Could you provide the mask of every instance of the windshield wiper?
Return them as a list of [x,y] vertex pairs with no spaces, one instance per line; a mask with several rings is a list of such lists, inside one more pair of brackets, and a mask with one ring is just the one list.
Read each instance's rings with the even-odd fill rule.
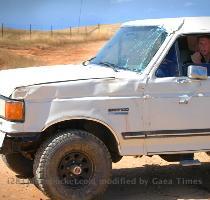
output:
[[96,58],[97,57],[93,57],[87,60],[82,62],[83,65],[86,66],[91,63],[89,62]]
[[117,72],[119,71],[115,68],[120,68],[115,64],[107,62],[101,62],[97,64],[102,65],[103,65],[113,69],[116,73]]

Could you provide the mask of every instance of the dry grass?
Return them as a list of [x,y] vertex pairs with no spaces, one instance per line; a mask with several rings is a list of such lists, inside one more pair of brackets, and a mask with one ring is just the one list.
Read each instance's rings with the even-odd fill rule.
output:
[[58,30],[54,30],[51,34],[51,31],[32,31],[31,36],[29,30],[21,30],[5,29],[4,31],[4,35],[3,39],[0,39],[0,47],[10,46],[10,45],[19,47],[43,45],[56,46],[62,46],[66,44],[78,43],[82,43],[90,41],[95,41],[108,40],[116,31],[119,27],[121,25],[118,24],[114,25],[106,25],[94,26],[75,28],[71,29]]
[[[71,53],[75,51],[78,55],[78,45],[83,52],[88,46],[88,43],[93,43],[108,40],[116,31],[120,27],[120,23],[115,25],[106,25],[83,27],[71,29],[59,30],[54,30],[52,34],[51,31],[33,31],[30,37],[30,30],[22,30],[4,29],[4,34],[2,39],[0,36],[0,69],[22,67],[40,65],[55,64],[51,62],[53,61],[48,62],[51,58],[43,62],[43,57],[40,52],[43,52],[44,55],[48,54],[53,56],[57,56],[56,51],[58,52],[65,49]],[[80,47],[84,46],[84,48]]]

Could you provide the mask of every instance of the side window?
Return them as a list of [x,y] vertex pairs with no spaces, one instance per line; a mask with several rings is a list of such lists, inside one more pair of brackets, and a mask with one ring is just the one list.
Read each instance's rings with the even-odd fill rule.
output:
[[179,70],[177,58],[176,49],[175,43],[171,48],[166,56],[160,65],[156,72],[156,77],[160,78],[169,77],[175,77],[179,76]]
[[[180,66],[182,69],[182,76],[187,76],[188,68],[191,65],[197,65],[201,66],[206,67],[208,72],[208,76],[210,76],[210,59],[208,59],[206,60],[203,54],[206,54],[204,50],[205,49],[204,46],[200,45],[199,47],[199,43],[202,44],[202,42],[208,41],[209,40],[210,42],[210,37],[207,33],[207,35],[203,34],[204,35],[198,34],[196,34],[192,35],[184,35],[177,39],[178,43],[180,58],[179,56]],[[193,62],[192,56],[194,56],[194,60],[198,60],[199,63]],[[194,54],[198,54],[197,55],[196,57]],[[209,52],[210,54],[210,50],[209,48]],[[208,44],[208,42],[205,43]]]

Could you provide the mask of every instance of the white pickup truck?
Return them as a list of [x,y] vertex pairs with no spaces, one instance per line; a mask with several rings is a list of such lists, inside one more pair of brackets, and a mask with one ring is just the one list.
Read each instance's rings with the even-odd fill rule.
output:
[[198,38],[204,36],[208,38],[210,34],[210,17],[198,17],[196,18],[183,18],[144,20],[128,22],[122,25],[120,29],[116,34],[95,57],[78,66],[68,65],[45,67],[36,67],[21,69],[4,70],[0,71],[0,148],[3,159],[10,169],[25,177],[33,177],[35,185],[52,199],[67,200],[93,199],[104,192],[111,178],[112,162],[118,162],[123,156],[150,155],[158,155],[168,161],[179,161],[183,165],[194,165],[200,164],[199,160],[194,160],[194,152],[210,152],[210,92],[209,63],[195,64],[191,61],[191,54],[197,50]]

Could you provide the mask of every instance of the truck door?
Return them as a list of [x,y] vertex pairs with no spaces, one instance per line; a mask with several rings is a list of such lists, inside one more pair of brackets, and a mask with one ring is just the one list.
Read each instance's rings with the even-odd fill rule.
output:
[[148,155],[149,154],[174,153],[210,149],[210,125],[209,121],[210,117],[210,79],[206,80],[196,80],[190,79],[185,75],[183,75],[182,67],[180,67],[178,52],[178,46],[176,42],[171,48],[159,67],[151,73],[145,92],[147,99],[145,104],[148,114],[148,122],[146,134],[146,146]]

